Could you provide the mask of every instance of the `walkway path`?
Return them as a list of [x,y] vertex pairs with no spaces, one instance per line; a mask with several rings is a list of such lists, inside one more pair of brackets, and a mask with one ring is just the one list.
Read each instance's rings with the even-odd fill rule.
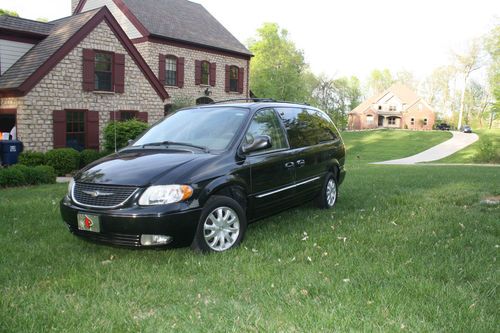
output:
[[405,158],[373,163],[371,164],[380,164],[403,165],[409,165],[424,162],[437,161],[451,155],[475,142],[479,139],[478,135],[473,133],[465,133],[454,131],[452,131],[453,137],[450,139],[418,154]]

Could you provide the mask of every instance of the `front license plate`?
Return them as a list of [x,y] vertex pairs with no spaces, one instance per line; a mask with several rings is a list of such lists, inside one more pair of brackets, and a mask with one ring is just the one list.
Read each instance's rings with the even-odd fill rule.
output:
[[90,214],[78,213],[77,217],[78,221],[78,229],[80,230],[98,233],[100,232],[100,225],[99,216]]

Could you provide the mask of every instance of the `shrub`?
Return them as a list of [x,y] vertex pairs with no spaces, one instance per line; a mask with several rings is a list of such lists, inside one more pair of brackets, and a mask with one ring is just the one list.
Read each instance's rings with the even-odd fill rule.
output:
[[479,147],[479,150],[475,157],[478,162],[487,163],[499,163],[500,161],[500,148],[496,148],[493,142],[490,138],[486,137],[481,140]]
[[80,168],[82,168],[95,161],[102,157],[102,153],[101,153],[96,150],[88,149],[84,149],[80,154]]
[[116,143],[117,149],[123,148],[128,145],[128,140],[133,140],[139,136],[143,132],[148,128],[148,124],[137,120],[134,119],[121,122],[111,122],[105,127],[104,132],[104,146],[106,150],[111,151],[115,151],[115,126],[116,128]]
[[56,149],[49,151],[45,154],[46,158],[46,162],[49,166],[53,167],[55,171],[58,176],[63,176],[72,172],[79,168],[80,160],[80,156],[79,152],[71,148],[62,148],[60,149]]
[[44,165],[46,164],[45,157],[44,153],[40,152],[36,152],[26,151],[27,152],[22,152],[19,156],[19,163],[28,166],[35,166]]
[[0,169],[0,187],[19,186],[26,185],[27,183],[25,175],[22,168],[16,167],[10,167],[6,168]]
[[25,165],[18,164],[8,168],[0,169],[0,187],[9,187],[27,185],[48,184],[55,183],[56,179],[56,175],[54,169],[49,166],[43,166],[29,167]]

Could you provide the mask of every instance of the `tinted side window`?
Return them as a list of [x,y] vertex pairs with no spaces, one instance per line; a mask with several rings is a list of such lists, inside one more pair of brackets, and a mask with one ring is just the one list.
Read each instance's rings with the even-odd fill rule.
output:
[[313,110],[297,108],[277,108],[278,112],[283,120],[286,128],[290,144],[292,148],[296,148],[313,145],[337,139],[336,132],[333,125],[328,117],[321,112]]
[[259,153],[266,151],[278,150],[279,149],[288,148],[285,135],[281,126],[280,121],[278,117],[273,109],[266,109],[256,112],[248,129],[245,138],[245,143],[249,144],[253,142],[254,138],[258,136],[265,135],[269,136],[271,139],[272,146],[265,150],[260,150]]

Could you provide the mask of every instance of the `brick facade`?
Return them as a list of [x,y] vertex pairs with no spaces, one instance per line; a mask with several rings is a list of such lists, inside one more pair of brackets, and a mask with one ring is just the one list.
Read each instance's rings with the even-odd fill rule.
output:
[[[109,121],[109,111],[124,110],[135,110],[149,113],[148,122],[153,123],[163,118],[163,102],[146,78],[106,23],[101,22],[90,34],[61,61],[25,96],[16,98],[2,98],[0,108],[17,108],[17,125],[18,139],[23,141],[26,150],[46,151],[53,148],[53,111],[69,109],[84,109],[90,112],[99,112],[100,143],[101,149],[103,144],[103,135],[102,130]],[[85,92],[82,88],[82,75],[83,49],[88,49],[86,48],[125,54],[125,92],[121,94],[109,93]]]
[[[162,54],[185,58],[184,77],[184,87],[180,88],[171,86],[165,86],[171,98],[166,103],[175,103],[180,100],[187,103],[195,104],[197,98],[203,97],[208,97],[214,100],[221,100],[235,98],[244,98],[248,97],[247,80],[249,65],[247,60],[235,57],[220,54],[216,52],[196,50],[163,44],[152,42],[142,42],[135,45],[154,73],[159,74],[159,55]],[[245,68],[243,94],[236,92],[225,92],[225,65],[241,67]],[[217,64],[216,69],[216,82],[215,86],[195,84],[195,60],[206,61]],[[207,96],[204,93],[207,87],[211,93]]]

